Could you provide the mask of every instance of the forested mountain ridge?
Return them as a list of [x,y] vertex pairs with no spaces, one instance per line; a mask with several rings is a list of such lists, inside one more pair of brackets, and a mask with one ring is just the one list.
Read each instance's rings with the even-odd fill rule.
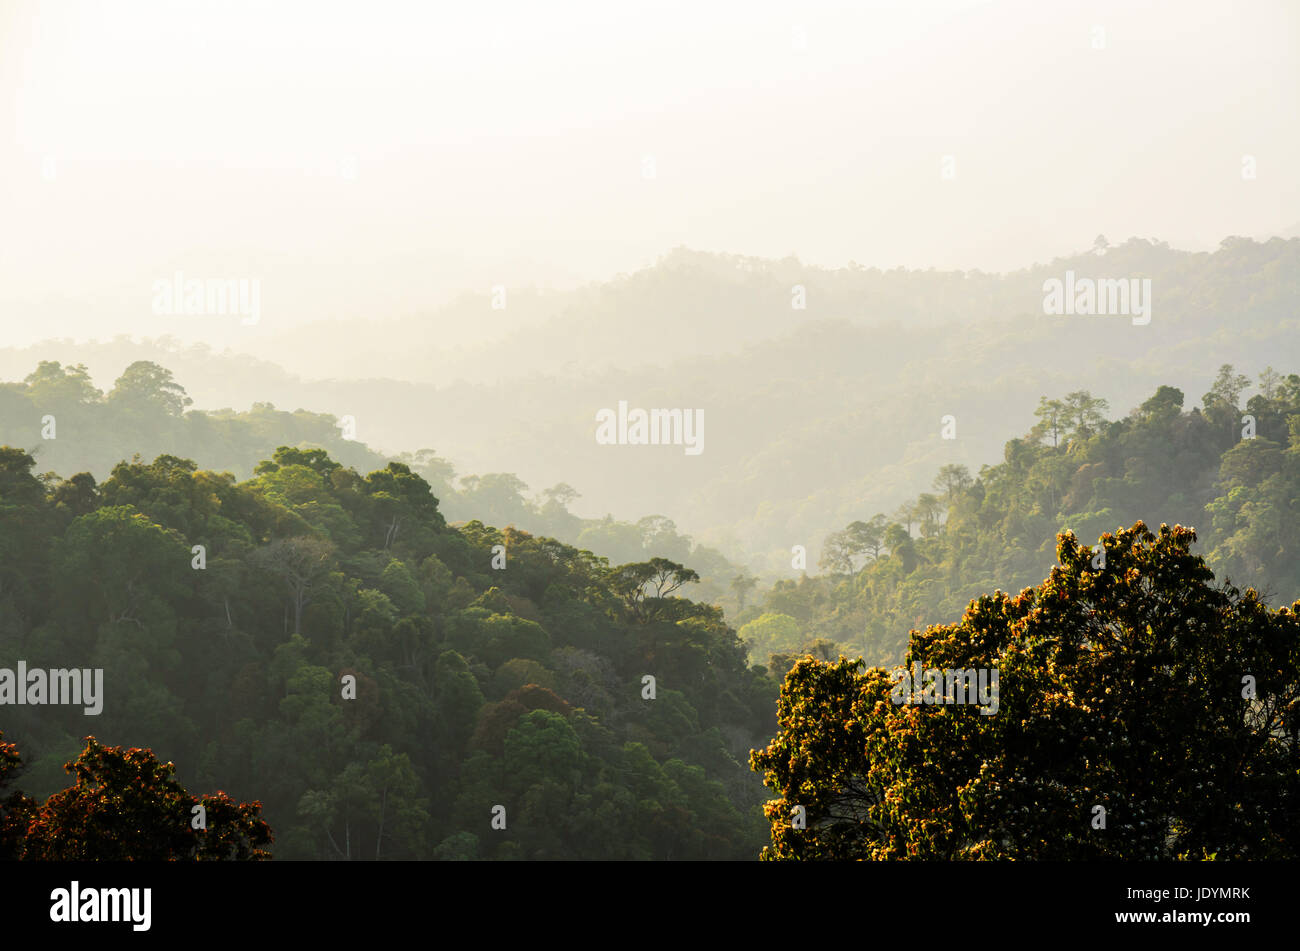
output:
[[[615,567],[589,552],[512,529],[448,526],[426,481],[398,462],[363,476],[318,449],[280,448],[244,483],[173,456],[119,464],[102,484],[89,475],[37,478],[30,454],[7,446],[0,455],[0,666],[103,668],[103,710],[93,719],[76,707],[6,706],[5,734],[31,766],[21,781],[25,792],[43,794],[67,784],[61,768],[91,731],[101,743],[148,747],[179,766],[180,778],[263,803],[280,858],[747,858],[764,841],[759,780],[742,765],[750,748],[771,732],[777,684],[761,669],[747,666],[744,649],[717,609],[684,599],[696,573],[664,558]],[[504,807],[504,829],[493,826],[496,806]]]
[[[632,282],[642,292],[659,281],[664,306],[696,293],[699,306],[745,308],[780,289],[747,341],[733,321],[737,354],[698,355],[655,368],[563,378],[536,373],[503,384],[285,381],[289,392],[328,393],[327,412],[198,409],[168,367],[133,359],[105,394],[83,366],[43,361],[20,383],[0,384],[0,456],[0,666],[103,667],[107,689],[101,716],[56,707],[6,707],[5,734],[28,763],[21,787],[37,796],[61,788],[83,738],[154,749],[187,783],[262,802],[279,858],[749,858],[769,839],[758,778],[743,763],[775,733],[777,688],[805,650],[832,662],[841,648],[872,663],[894,664],[930,623],[949,622],[992,590],[1020,590],[1043,579],[1058,530],[1071,529],[1083,542],[1136,521],[1196,524],[1208,562],[1221,577],[1285,602],[1300,593],[1300,377],[1264,370],[1253,387],[1233,366],[1291,359],[1297,342],[1293,259],[1300,242],[1233,242],[1198,258],[1140,241],[1033,273],[1152,273],[1159,282],[1153,324],[1047,318],[1030,303],[1009,316],[989,286],[1023,297],[1032,280],[898,273],[901,322],[851,310],[856,268],[804,289],[839,306],[791,315],[788,282],[798,265],[683,253]],[[700,458],[620,452],[591,440],[591,411],[626,396],[646,405],[704,407],[709,449]],[[629,522],[581,518],[570,509],[589,484],[732,539],[769,577],[799,575],[763,591],[717,552],[697,544],[664,514]],[[567,466],[550,488],[534,493],[510,470],[458,477],[447,449],[416,449],[431,431],[511,455],[511,465]],[[1078,375],[1079,364],[1118,379],[1104,396],[1133,410],[1121,419]],[[368,440],[401,432],[405,451],[385,457]],[[889,516],[874,503],[933,483]],[[233,366],[241,358],[185,353],[191,365]],[[1192,409],[1182,387],[1202,378],[1208,391]],[[952,411],[958,436],[943,439],[938,423]],[[808,548],[807,571],[790,560],[795,545]]]
[[[1165,384],[1123,418],[1110,419],[1106,401],[1083,390],[1039,402],[1031,431],[1007,443],[1003,462],[982,467],[976,476],[957,463],[940,467],[931,492],[922,493],[892,514],[863,515],[827,538],[819,574],[780,582],[735,619],[755,658],[785,654],[773,667],[782,674],[797,651],[819,640],[834,642],[874,663],[891,664],[901,659],[909,631],[958,617],[970,601],[996,589],[1015,592],[1040,581],[1060,530],[1071,530],[1083,542],[1140,520],[1198,526],[1200,544],[1215,575],[1243,588],[1254,587],[1269,600],[1287,604],[1300,596],[1300,375],[1264,371],[1255,394],[1245,399],[1251,381],[1225,364],[1199,406],[1186,409],[1183,391]],[[837,648],[822,642],[814,650],[832,660]]]
[[[1185,582],[1215,612],[1239,612],[1262,651],[1293,651],[1285,609],[1266,624],[1254,598],[1209,593],[1184,528],[1154,540],[1140,530],[1106,534],[1132,517],[1185,523],[1192,509],[1209,517],[1204,544],[1225,580],[1286,600],[1300,592],[1294,555],[1300,535],[1300,375],[1266,371],[1248,400],[1249,381],[1225,364],[1199,406],[1187,411],[1183,392],[1164,385],[1121,420],[1087,390],[1039,400],[1034,427],[976,475],[956,463],[940,468],[933,487],[895,513],[856,520],[826,540],[820,574],[780,583],[729,625],[720,608],[685,599],[699,581],[690,564],[659,556],[621,566],[572,545],[475,520],[451,527],[427,481],[409,464],[394,460],[364,476],[320,448],[280,446],[243,481],[171,455],[116,464],[109,477],[43,475],[24,449],[0,449],[0,667],[100,667],[105,673],[104,708],[92,722],[77,708],[7,706],[5,732],[29,764],[21,788],[39,796],[67,785],[62,769],[92,730],[100,743],[148,747],[175,763],[187,784],[231,791],[202,800],[244,816],[247,854],[261,854],[259,809],[275,832],[274,855],[285,858],[749,858],[771,837],[774,857],[840,845],[790,839],[784,818],[792,804],[818,805],[833,783],[806,800],[784,773],[800,763],[798,734],[831,715],[821,689],[876,690],[881,672],[797,660],[806,651],[832,662],[841,646],[885,666],[941,643],[931,620],[965,639],[988,606],[1040,580],[1053,554],[1089,585],[1087,554],[1055,536],[1063,527],[1153,571],[1167,545],[1187,575],[1162,579],[1171,605]],[[179,416],[184,391],[146,366],[151,411]],[[764,821],[759,777],[741,764],[750,760],[783,790]],[[951,849],[908,819],[898,827],[917,849]],[[1143,610],[1144,588],[1128,581],[1121,612]],[[1161,750],[1191,741],[1175,732],[1147,738]],[[1047,849],[1090,849],[1063,832]],[[1287,800],[1272,806],[1266,825],[1287,822]],[[46,366],[38,375],[47,383],[79,374]],[[1060,584],[1057,569],[1032,598],[1047,598]],[[1179,792],[1144,791],[1163,810]],[[113,762],[93,743],[82,759]]]
[[[289,413],[268,402],[255,402],[247,411],[195,409],[190,395],[169,369],[146,359],[129,364],[105,393],[95,385],[85,365],[42,361],[20,382],[0,383],[0,445],[24,446],[36,459],[39,472],[85,473],[102,481],[123,458],[168,456],[195,460],[200,466],[246,479],[279,446],[326,450],[334,460],[365,472],[383,467],[389,460],[348,431],[356,421],[299,408]],[[576,516],[568,509],[580,493],[564,482],[534,493],[514,473],[457,474],[451,463],[429,448],[394,456],[427,481],[439,500],[439,510],[452,521],[476,519],[495,525],[507,525],[566,541],[622,563],[658,556],[689,562],[702,578],[696,593],[698,600],[716,601],[727,595],[730,582],[740,571],[719,552],[696,543],[663,514],[645,515],[634,522]]]
[[[471,351],[447,351],[441,329],[451,322],[497,320],[487,288],[436,314],[381,325],[398,342],[368,357],[374,327],[361,320],[279,329],[271,318],[250,329],[240,352],[218,353],[169,341],[56,342],[0,353],[0,377],[20,378],[42,359],[85,364],[103,381],[140,359],[171,368],[200,407],[248,406],[249,398],[356,418],[356,438],[392,457],[428,446],[463,473],[512,473],[535,490],[564,483],[580,493],[574,513],[633,521],[651,513],[670,517],[684,533],[768,578],[789,577],[789,547],[802,543],[816,564],[825,535],[868,511],[889,511],[918,492],[947,463],[978,469],[1030,426],[1038,397],[1089,388],[1119,407],[1136,406],[1163,384],[1194,395],[1210,387],[1222,362],[1255,377],[1266,367],[1300,364],[1300,240],[1227,238],[1214,253],[1180,251],[1156,241],[1130,239],[1007,274],[809,266],[794,259],[767,260],[678,249],[650,268],[566,295],[532,296],[511,287],[507,312],[534,309],[532,324]],[[696,407],[706,412],[708,439],[703,454],[623,451],[594,442],[594,414],[624,398],[639,406]],[[1120,319],[1045,315],[1043,283],[1071,272],[1083,276],[1152,280],[1152,315],[1145,327]],[[449,494],[444,503],[450,518],[488,517],[483,509],[460,512]],[[956,417],[956,438],[940,439],[940,418]],[[160,449],[216,465],[192,452]],[[249,359],[248,352],[289,366]]]
[[[1300,239],[1225,237],[1215,252],[1184,251],[1159,240],[1134,237],[1113,246],[1101,236],[1092,248],[1006,273],[925,269],[867,267],[851,261],[841,268],[809,264],[793,256],[775,259],[674,248],[652,266],[570,291],[540,292],[528,287],[511,287],[507,305],[492,316],[499,321],[509,319],[509,333],[474,347],[451,351],[443,344],[443,326],[473,323],[492,311],[492,289],[466,294],[435,313],[386,322],[384,331],[400,344],[379,352],[356,347],[368,334],[366,321],[331,320],[277,332],[251,343],[255,353],[303,377],[384,378],[413,382],[458,378],[474,384],[509,381],[535,374],[580,377],[593,365],[628,370],[671,367],[686,354],[739,355],[753,344],[787,337],[793,322],[830,319],[868,327],[891,322],[930,329],[947,325],[983,325],[1041,311],[1044,281],[1074,270],[1079,276],[1150,277],[1156,290],[1158,319],[1179,325],[1183,340],[1217,332],[1224,316],[1266,315],[1276,320],[1294,318]],[[792,314],[792,289],[804,288],[803,307]],[[1144,351],[1151,341],[1134,341]],[[633,334],[638,346],[626,346]]]

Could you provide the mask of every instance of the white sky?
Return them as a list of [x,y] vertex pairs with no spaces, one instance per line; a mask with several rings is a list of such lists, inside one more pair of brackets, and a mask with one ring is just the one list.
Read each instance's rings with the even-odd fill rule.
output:
[[[47,2],[0,0],[0,347],[48,338],[167,333],[226,344],[257,328],[154,317],[149,285],[159,276],[260,277],[271,330],[319,317],[403,315],[427,310],[458,289],[536,283],[564,286],[646,266],[673,246],[842,264],[1009,270],[1087,246],[1099,231],[1116,243],[1134,234],[1207,249],[1227,234],[1266,236],[1300,224],[1299,7],[1297,2],[889,2],[477,2]],[[1242,155],[1256,156],[1258,179],[1242,181]],[[955,156],[956,179],[940,179],[941,156]],[[1094,26],[1105,30],[1105,49],[1093,50]],[[656,178],[642,177],[644,156],[653,156]],[[474,340],[474,328],[449,328],[458,340]]]

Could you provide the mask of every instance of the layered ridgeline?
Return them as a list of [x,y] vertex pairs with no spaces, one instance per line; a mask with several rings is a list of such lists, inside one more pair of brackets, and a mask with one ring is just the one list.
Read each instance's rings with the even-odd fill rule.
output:
[[[42,359],[87,365],[97,380],[110,381],[137,359],[161,363],[183,381],[198,408],[247,407],[252,399],[355,418],[357,438],[390,454],[431,446],[464,473],[512,473],[535,490],[566,483],[582,495],[569,510],[585,516],[665,514],[692,537],[768,578],[789,577],[791,545],[804,545],[814,566],[825,535],[868,513],[890,510],[925,487],[942,464],[978,466],[1000,458],[1004,442],[1028,429],[1039,396],[1088,389],[1122,409],[1137,405],[1164,383],[1196,398],[1226,361],[1254,378],[1267,366],[1300,366],[1300,239],[1256,241],[1229,237],[1212,253],[1194,253],[1137,238],[1004,274],[842,267],[675,250],[649,268],[571,292],[539,294],[509,281],[503,310],[486,287],[432,314],[398,320],[339,320],[285,328],[269,308],[256,327],[239,327],[235,353],[166,341],[50,342],[22,350],[0,350],[0,378],[19,379]],[[705,418],[704,451],[691,457],[680,447],[607,446],[595,440],[596,414],[622,401],[633,407],[701,410]],[[1080,288],[1089,280],[1140,282],[1142,317],[1084,315],[1086,305],[1057,316],[1044,285]],[[451,342],[468,326],[489,338],[471,347]],[[489,518],[484,508],[460,513],[446,496],[448,518]],[[201,334],[193,318],[177,317],[177,335]],[[206,467],[227,465],[194,452],[158,448],[199,460]],[[955,417],[954,439],[942,438],[940,419]],[[550,535],[556,530],[516,520],[519,526]],[[58,465],[64,474],[88,467]]]
[[999,589],[1015,593],[1040,581],[1052,561],[1057,531],[1070,530],[1083,544],[1138,521],[1196,526],[1199,549],[1216,576],[1241,588],[1254,587],[1270,603],[1288,604],[1300,597],[1300,376],[1265,371],[1253,396],[1248,379],[1225,364],[1198,407],[1186,408],[1182,391],[1165,385],[1125,416],[1111,420],[1106,401],[1082,390],[1039,402],[1032,430],[1006,444],[1003,462],[972,472],[952,463],[939,468],[932,487],[891,514],[862,515],[824,541],[820,575],[778,582],[735,619],[753,657],[767,661],[782,676],[804,649],[830,660],[841,651],[885,666],[901,661],[910,630],[958,618],[971,600]]
[[[1245,401],[1248,381],[1224,365],[1201,407],[1185,410],[1183,393],[1164,385],[1124,419],[1084,390],[1041,401],[1037,425],[976,476],[954,463],[939,469],[934,490],[888,516],[853,521],[824,545],[824,574],[778,584],[742,617],[738,637],[718,608],[684,599],[697,582],[690,566],[663,557],[617,566],[591,552],[508,528],[448,527],[429,483],[399,461],[362,476],[322,450],[280,447],[243,482],[170,455],[117,465],[102,484],[89,474],[38,477],[34,458],[21,449],[0,449],[0,690],[5,731],[29,768],[14,781],[9,746],[0,783],[39,797],[69,784],[62,768],[95,735],[79,762],[118,775],[121,754],[98,744],[151,747],[190,787],[223,790],[201,800],[242,825],[230,848],[253,856],[264,846],[258,814],[276,831],[274,855],[303,858],[751,857],[767,838],[757,777],[742,766],[748,751],[782,797],[767,807],[775,855],[838,854],[836,840],[790,839],[786,815],[798,805],[817,821],[839,771],[857,775],[864,737],[877,728],[822,702],[822,686],[847,699],[887,682],[855,666],[803,663],[787,682],[779,722],[774,716],[777,686],[802,649],[833,659],[835,640],[874,662],[904,660],[908,632],[1042,579],[1058,528],[1071,528],[1085,542],[1131,520],[1192,521],[1187,512],[1203,512],[1203,545],[1221,577],[1286,602],[1299,592],[1300,376],[1266,373]],[[1082,585],[1118,579],[1127,587],[1113,609],[1123,628],[1150,635],[1129,646],[1210,672],[1205,698],[1241,692],[1241,673],[1294,669],[1285,611],[1249,635],[1265,638],[1220,678],[1211,666],[1230,650],[1214,638],[1179,656],[1180,605],[1192,594],[1207,599],[1196,632],[1224,631],[1233,604],[1258,614],[1253,598],[1210,594],[1181,529],[1155,546],[1139,531],[1105,536],[1113,564],[1056,540],[1055,556]],[[1006,845],[1004,832],[952,828],[934,841],[929,820],[898,814],[893,844],[855,845],[847,854],[879,856],[966,850],[975,841],[980,855]],[[17,670],[83,669],[96,692],[84,703],[55,705],[54,679],[19,706],[6,693]],[[68,806],[21,848],[65,855],[63,833],[83,811],[103,807],[102,791],[54,796]],[[957,632],[963,650],[981,644],[982,607],[952,628],[911,634],[912,658],[938,663],[925,646]],[[804,760],[801,732],[845,726],[847,751]],[[1178,732],[1174,715],[1143,742],[1200,761],[1200,743]],[[1238,835],[1183,842],[1177,854],[1255,847]],[[1197,796],[1162,787],[1140,790],[1156,807],[1190,809]],[[159,823],[185,816],[196,798],[157,774],[171,792]],[[1075,604],[1056,572],[1035,595],[1015,601]],[[1294,806],[1266,790],[1263,842]],[[227,845],[198,837],[179,840],[167,855],[204,854]],[[1229,729],[1215,761],[1213,783],[1234,772],[1226,756],[1240,744]],[[0,853],[18,838],[11,806],[0,806]],[[1068,828],[1048,849],[1095,853]],[[989,656],[957,657],[963,667],[998,667]],[[1021,742],[987,731],[991,751]],[[1168,631],[1143,627],[1158,607]],[[1056,782],[1058,764],[1045,763],[1044,783]]]
[[[25,450],[0,448],[0,674],[21,669],[103,671],[92,716],[51,687],[6,700],[1,727],[28,767],[12,784],[38,798],[70,784],[62,764],[77,758],[87,734],[106,747],[149,747],[188,787],[224,790],[208,803],[260,801],[280,858],[751,858],[765,842],[761,780],[745,766],[749,750],[773,734],[777,685],[762,668],[749,668],[743,646],[718,609],[688,600],[696,573],[666,558],[620,565],[557,541],[473,523],[449,528],[426,481],[396,461],[363,476],[320,449],[279,448],[243,483],[174,456],[118,464],[102,483],[90,475],[38,478],[35,460]],[[189,794],[176,785],[172,815],[188,816]],[[104,760],[103,747],[91,744],[82,761]],[[250,811],[247,852],[260,840]],[[205,847],[186,840],[177,855]]]
[[[19,381],[0,383],[0,444],[26,448],[37,461],[37,472],[82,473],[103,480],[122,458],[168,455],[195,460],[201,467],[247,479],[260,462],[281,446],[323,450],[341,464],[366,472],[381,468],[390,460],[356,437],[356,419],[307,410],[281,411],[270,402],[254,402],[249,410],[195,408],[186,389],[169,368],[148,360],[131,361],[106,391],[96,386],[87,366],[46,359]],[[732,598],[731,582],[743,572],[716,550],[697,543],[665,515],[652,514],[630,521],[604,518],[580,518],[569,510],[581,493],[563,481],[535,492],[512,472],[458,475],[453,465],[431,449],[422,449],[393,456],[427,481],[440,502],[439,509],[450,521],[478,519],[492,525],[507,525],[566,541],[620,563],[663,557],[690,564],[701,577],[693,596],[700,600],[715,601]]]

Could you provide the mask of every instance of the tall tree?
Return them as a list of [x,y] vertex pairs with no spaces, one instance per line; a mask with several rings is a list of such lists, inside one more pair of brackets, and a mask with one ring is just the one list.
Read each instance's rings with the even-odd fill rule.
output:
[[942,501],[936,496],[930,493],[922,493],[918,498],[916,504],[918,514],[921,520],[921,526],[922,534],[928,537],[938,532],[941,517],[944,507]]
[[1064,402],[1066,415],[1072,435],[1086,438],[1094,434],[1105,421],[1105,412],[1108,408],[1108,403],[1105,399],[1093,397],[1086,389],[1068,393]]
[[107,398],[110,403],[116,403],[137,411],[154,411],[169,416],[180,416],[193,402],[181,385],[176,382],[171,371],[153,362],[141,360],[129,365],[115,383]]
[[[1153,859],[1275,859],[1300,857],[1300,669],[1300,605],[1271,611],[1254,592],[1218,585],[1200,557],[1191,554],[1192,530],[1162,525],[1158,537],[1139,524],[1104,537],[1105,567],[1068,532],[1058,536],[1057,565],[1042,584],[1015,597],[999,592],[974,600],[960,622],[913,632],[904,667],[940,672],[938,687],[903,681],[904,670],[865,669],[862,661],[796,663],[785,681],[778,707],[779,734],[766,749],[751,754],[751,764],[780,797],[766,806],[773,837],[764,859]],[[804,829],[790,822],[796,807],[803,809]],[[975,674],[973,698],[960,671]]]
[[731,588],[736,594],[738,602],[738,611],[743,611],[748,593],[758,585],[758,578],[747,572],[743,572],[732,579]]
[[320,583],[329,573],[334,557],[334,547],[328,540],[314,536],[296,536],[273,541],[257,553],[257,561],[264,569],[281,578],[288,592],[293,609],[294,624],[292,634],[300,635],[303,612],[316,596]]
[[1036,442],[1046,437],[1051,437],[1051,444],[1054,448],[1059,446],[1061,436],[1067,429],[1068,413],[1065,403],[1059,400],[1050,400],[1043,395],[1034,414],[1038,421],[1029,434],[1034,438]]
[[944,493],[947,504],[951,506],[955,501],[957,495],[964,491],[973,484],[973,480],[966,466],[958,464],[946,464],[940,468],[933,483],[933,488]]
[[845,529],[831,533],[824,539],[818,565],[823,569],[837,575],[852,574],[854,567],[854,555],[856,551],[856,545]]
[[1202,398],[1202,404],[1207,410],[1219,405],[1234,412],[1239,408],[1240,395],[1249,385],[1250,381],[1246,376],[1236,373],[1231,364],[1222,364],[1214,383],[1211,388]]
[[855,521],[846,527],[845,531],[854,554],[866,554],[873,561],[879,557],[884,546],[884,535],[889,523],[888,518],[882,513],[877,513],[867,522]]
[[644,624],[660,616],[672,601],[678,600],[671,596],[686,583],[699,583],[698,573],[666,559],[656,557],[647,562],[627,564],[612,569],[609,578],[613,589],[623,600],[632,617]]

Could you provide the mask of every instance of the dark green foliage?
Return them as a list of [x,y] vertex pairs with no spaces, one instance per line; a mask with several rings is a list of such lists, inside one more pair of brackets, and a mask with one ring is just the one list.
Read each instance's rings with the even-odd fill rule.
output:
[[[975,478],[958,466],[944,466],[934,483],[940,493],[904,506],[892,524],[884,516],[852,523],[826,540],[823,575],[781,582],[738,617],[742,635],[764,651],[755,660],[802,647],[820,635],[873,663],[897,663],[906,647],[906,631],[958,617],[969,601],[995,589],[1019,590],[1036,582],[1052,557],[1056,532],[1068,529],[1084,542],[1138,521],[1197,524],[1207,562],[1219,577],[1286,604],[1300,596],[1300,376],[1264,372],[1259,393],[1240,406],[1245,382],[1225,364],[1201,408],[1183,410],[1183,393],[1165,385],[1123,419],[1105,421],[1104,403],[1083,390],[1039,403],[1038,423],[1026,436],[1007,443],[1003,462],[983,467]],[[799,637],[772,641],[773,615],[785,615],[799,623]]]
[[[682,598],[696,573],[665,558],[617,566],[587,551],[510,528],[448,527],[427,482],[401,462],[362,476],[321,449],[279,446],[245,483],[172,455],[117,464],[102,485],[89,476],[36,478],[28,453],[0,447],[0,666],[104,667],[104,709],[93,725],[98,742],[150,748],[189,778],[262,803],[278,857],[330,859],[475,858],[749,858],[762,846],[761,787],[741,764],[749,748],[771,733],[776,684],[747,666],[744,651],[718,609]],[[88,732],[81,708],[6,705],[4,729],[30,763],[26,792],[42,796],[57,790],[70,739]],[[137,373],[119,398],[135,412],[179,416],[184,401],[149,374]],[[61,400],[86,397],[81,377],[43,366],[40,383]],[[15,850],[23,822],[9,817],[25,800],[0,800],[0,854]],[[34,830],[27,839],[51,855],[64,854],[50,832]],[[0,797],[13,797],[6,785],[9,747],[0,746]],[[644,700],[642,677],[657,677],[658,697]],[[506,828],[492,829],[492,809],[505,806]],[[506,567],[493,566],[502,545]]]

